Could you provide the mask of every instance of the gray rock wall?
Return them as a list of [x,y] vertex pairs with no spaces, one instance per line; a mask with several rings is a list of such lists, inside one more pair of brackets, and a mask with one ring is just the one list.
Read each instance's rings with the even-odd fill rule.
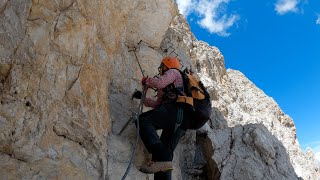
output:
[[[146,76],[153,76],[157,74],[157,68],[163,56],[178,56],[182,64],[196,72],[208,88],[212,97],[214,108],[212,120],[199,132],[191,131],[182,139],[175,152],[173,179],[258,179],[262,177],[269,179],[297,179],[299,175],[305,179],[319,179],[319,170],[315,168],[311,158],[303,154],[296,139],[295,127],[291,118],[283,113],[276,103],[255,86],[239,72],[225,69],[224,58],[217,48],[196,40],[184,18],[178,15],[176,6],[172,0],[157,0],[153,1],[141,0],[133,1],[97,0],[93,1],[81,0],[44,0],[40,1],[0,0],[0,163],[0,179],[120,179],[125,171],[135,139],[135,127],[131,124],[121,137],[117,134],[138,105],[138,101],[130,99],[132,92],[140,86],[141,73],[136,58],[139,60]],[[148,160],[149,156],[140,140],[135,159],[127,179],[152,179],[152,175],[145,175],[137,169]],[[150,89],[147,96],[153,96],[154,92]]]
[[[127,48],[124,44],[128,41],[136,43],[142,39],[152,44],[159,44],[175,12],[171,1],[122,1],[100,0],[93,1],[79,0],[35,1],[5,0],[0,2],[0,97],[1,101],[0,108],[0,179],[103,179],[109,177],[107,153],[109,149],[107,139],[112,129],[112,123],[109,96],[111,91],[124,89],[131,93],[127,86],[132,84],[134,76],[139,77],[136,64],[132,59],[133,55],[127,52]],[[157,25],[154,20],[162,22]]]

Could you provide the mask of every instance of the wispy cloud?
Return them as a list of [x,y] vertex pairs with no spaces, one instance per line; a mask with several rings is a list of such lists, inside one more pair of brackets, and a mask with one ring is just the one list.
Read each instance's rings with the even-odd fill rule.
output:
[[277,0],[276,4],[275,5],[275,10],[278,14],[282,15],[290,12],[298,12],[298,8],[299,0]]
[[316,24],[320,25],[320,14],[318,14],[317,17]]
[[180,12],[187,17],[188,16],[192,13],[195,13],[198,17],[197,23],[203,28],[208,30],[211,33],[215,33],[221,36],[228,36],[231,34],[226,31],[233,26],[235,22],[239,19],[239,16],[235,14],[227,14],[225,10],[226,5],[231,1],[229,0],[177,0],[177,2]]
[[179,6],[180,13],[186,16],[187,16],[191,13],[194,2],[194,0],[177,0],[178,8]]

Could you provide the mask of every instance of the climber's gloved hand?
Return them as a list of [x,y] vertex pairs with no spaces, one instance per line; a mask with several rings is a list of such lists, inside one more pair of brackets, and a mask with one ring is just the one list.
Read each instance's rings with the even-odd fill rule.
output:
[[143,86],[146,85],[146,79],[147,81],[148,77],[143,77],[141,81],[141,83]]
[[137,99],[141,99],[142,95],[142,92],[137,90],[133,93],[133,94],[131,99],[136,98]]

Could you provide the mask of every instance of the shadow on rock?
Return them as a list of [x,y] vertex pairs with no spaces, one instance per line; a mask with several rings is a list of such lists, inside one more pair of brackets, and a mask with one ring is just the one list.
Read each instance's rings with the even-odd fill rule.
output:
[[198,175],[197,179],[208,179],[212,180],[221,179],[241,179],[245,180],[252,179],[288,179],[292,180],[297,179],[301,179],[296,174],[293,167],[290,162],[289,156],[283,144],[274,136],[270,133],[264,125],[260,124],[250,124],[242,126],[228,127],[227,122],[220,111],[216,108],[214,108],[211,120],[208,124],[197,131],[196,142],[196,153],[194,163],[200,165],[202,168],[202,173]]

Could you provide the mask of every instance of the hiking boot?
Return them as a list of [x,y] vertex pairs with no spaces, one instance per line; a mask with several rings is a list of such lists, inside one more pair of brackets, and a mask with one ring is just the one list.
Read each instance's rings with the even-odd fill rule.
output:
[[173,165],[171,161],[160,162],[156,162],[150,161],[149,163],[141,167],[140,170],[141,172],[149,174],[153,174],[157,172],[164,172],[168,171],[173,170]]

